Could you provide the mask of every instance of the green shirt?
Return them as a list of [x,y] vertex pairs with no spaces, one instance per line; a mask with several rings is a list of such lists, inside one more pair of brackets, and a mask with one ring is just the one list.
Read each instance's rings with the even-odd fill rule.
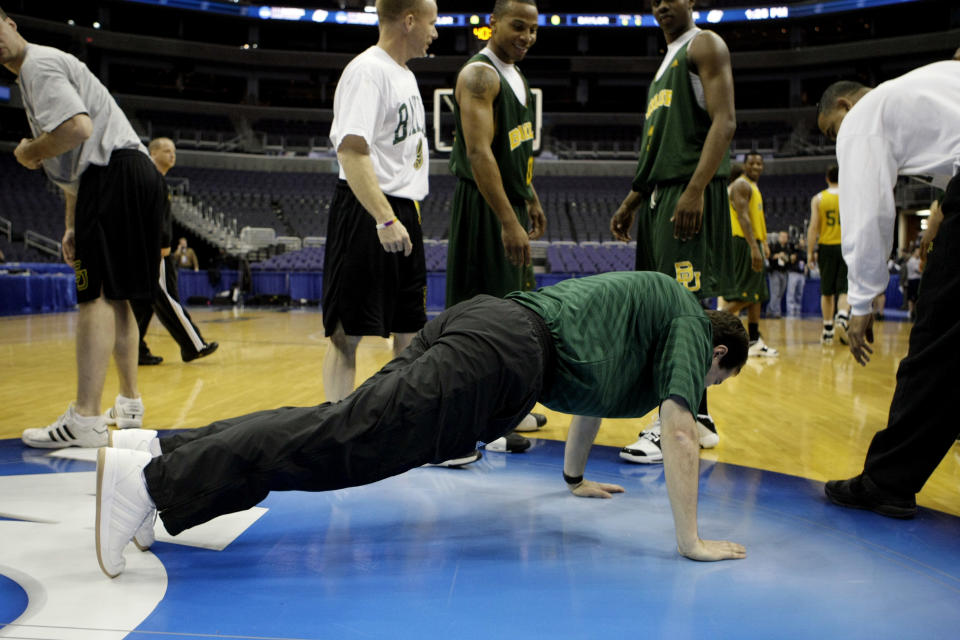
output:
[[[688,180],[695,172],[712,121],[706,109],[698,105],[691,79],[691,71],[687,56],[689,45],[695,36],[680,47],[668,67],[661,76],[653,81],[649,87],[643,137],[637,170],[632,188],[636,192],[650,191],[656,183]],[[714,177],[726,177],[730,174],[729,160],[726,154]]]
[[[510,84],[491,61],[481,52],[468,60],[467,64],[478,62],[485,63],[496,70],[501,82],[500,91],[493,104],[495,130],[491,148],[499,169],[504,190],[510,202],[516,205],[524,205],[533,198],[531,186],[533,170],[534,112],[534,101],[526,80],[521,74],[526,90],[526,106],[518,100]],[[449,164],[451,172],[459,178],[475,181],[463,139],[463,132],[459,105],[454,100],[455,136]]]
[[539,400],[548,408],[565,413],[601,417],[642,417],[671,396],[680,396],[694,415],[703,395],[705,378],[712,361],[712,327],[697,299],[673,278],[657,272],[612,272],[594,276],[569,280],[531,292],[515,292],[507,296],[542,316],[553,337],[557,355],[557,367],[551,389]]

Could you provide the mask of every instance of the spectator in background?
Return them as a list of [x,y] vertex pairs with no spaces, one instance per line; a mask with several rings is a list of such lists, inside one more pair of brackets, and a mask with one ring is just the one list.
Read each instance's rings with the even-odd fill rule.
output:
[[196,254],[192,248],[188,247],[187,239],[181,236],[177,247],[173,254],[174,259],[178,268],[190,268],[195,272],[199,270],[199,264]]
[[792,243],[788,254],[789,258],[787,270],[787,292],[786,297],[787,315],[791,317],[798,317],[802,315],[803,296],[805,284],[806,250],[803,236],[798,236],[797,243]]
[[84,64],[71,55],[54,48],[30,44],[17,31],[17,25],[0,8],[0,63],[16,75],[33,138],[23,138],[13,152],[19,164],[32,171],[41,168],[65,194],[65,230],[61,244],[64,258],[75,270],[79,312],[76,333],[77,390],[75,400],[59,418],[46,427],[26,429],[21,438],[26,445],[43,448],[96,447],[107,445],[108,428],[100,407],[108,364],[113,353],[119,380],[119,392],[114,406],[118,427],[141,427],[144,408],[137,385],[137,326],[128,300],[152,298],[158,282],[160,253],[160,225],[167,194],[160,174],[152,163],[138,136],[106,88]]
[[[161,322],[180,347],[181,358],[185,363],[211,354],[219,348],[216,342],[206,343],[187,310],[181,307],[177,285],[177,259],[171,256],[172,224],[171,206],[168,191],[161,232],[161,258],[159,285],[152,301],[139,300],[131,302],[139,332],[139,347],[138,364],[143,365],[156,365],[162,362],[164,358],[152,354],[145,341],[145,335],[154,311]],[[148,148],[151,158],[161,175],[165,176],[176,163],[176,150],[173,141],[162,136],[151,141]],[[192,249],[188,249],[195,264],[196,257]],[[112,410],[108,410],[108,425],[110,421]],[[185,247],[186,238],[180,238]]]
[[767,309],[767,318],[782,318],[782,300],[787,287],[787,273],[789,265],[789,255],[792,248],[787,231],[780,231],[775,241],[770,244],[770,251],[768,277],[770,297]]

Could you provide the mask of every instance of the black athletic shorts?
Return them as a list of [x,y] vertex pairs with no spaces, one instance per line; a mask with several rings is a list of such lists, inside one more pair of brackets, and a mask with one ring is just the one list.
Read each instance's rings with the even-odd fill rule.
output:
[[162,177],[147,155],[136,149],[114,150],[107,166],[90,165],[82,174],[77,199],[75,222],[76,255],[73,265],[75,271],[78,302],[93,301],[102,294],[111,300],[136,299],[152,300],[159,279],[161,217],[166,205],[167,195]]
[[416,333],[426,324],[426,268],[420,216],[417,204],[413,200],[387,196],[392,209],[409,234],[413,247],[410,255],[386,252],[381,245],[374,220],[356,198],[345,181],[339,180],[330,208],[324,264],[322,306],[325,335],[330,336],[341,322],[347,335],[358,336],[373,335],[387,337],[392,333]]

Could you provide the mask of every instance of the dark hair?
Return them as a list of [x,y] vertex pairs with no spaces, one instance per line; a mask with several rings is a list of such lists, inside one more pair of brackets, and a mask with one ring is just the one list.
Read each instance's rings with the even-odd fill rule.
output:
[[704,310],[710,321],[713,332],[713,346],[726,346],[728,350],[726,354],[720,358],[719,365],[725,369],[737,371],[746,363],[748,357],[749,339],[741,321],[731,313],[725,311],[711,310]]
[[846,97],[866,88],[863,84],[853,81],[839,81],[830,85],[824,92],[817,106],[817,114],[818,116],[833,109],[836,105],[838,99],[842,97]]
[[376,7],[380,23],[393,22],[402,18],[409,13],[417,13],[419,9],[420,0],[376,0]]
[[759,152],[754,150],[745,154],[744,158],[745,160],[750,157],[752,156],[756,156],[763,160],[763,154]]
[[826,175],[827,180],[833,183],[839,183],[839,169],[837,165],[833,163],[828,169]]
[[506,12],[510,4],[514,2],[531,5],[535,8],[537,7],[536,0],[495,0],[495,2],[492,13],[493,16],[500,17]]

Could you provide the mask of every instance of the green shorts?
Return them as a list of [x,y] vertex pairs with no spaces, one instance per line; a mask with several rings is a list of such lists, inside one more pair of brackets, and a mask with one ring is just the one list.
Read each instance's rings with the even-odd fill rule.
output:
[[841,244],[829,245],[819,244],[818,249],[818,264],[821,278],[820,287],[822,296],[829,296],[847,293],[847,267],[842,255]]
[[[502,297],[513,291],[533,289],[535,284],[532,266],[516,267],[509,262],[504,251],[501,225],[496,215],[486,202],[473,181],[458,179],[452,201],[448,248],[446,280],[446,307],[451,306],[480,294]],[[512,206],[523,229],[529,229],[529,218],[526,203]]]
[[736,301],[746,301],[752,303],[768,301],[769,297],[765,268],[759,272],[753,271],[752,266],[751,249],[746,239],[736,235],[733,239],[735,249],[732,264],[734,277],[729,288],[723,296],[725,300]]
[[637,212],[638,219],[636,269],[642,271],[657,271],[674,277],[700,299],[722,295],[730,276],[728,272],[732,247],[732,240],[726,178],[718,178],[710,182],[704,194],[704,208],[701,231],[691,239],[683,241],[674,238],[674,224],[671,220],[678,200],[686,186],[685,182],[659,184],[651,196],[645,197]]

